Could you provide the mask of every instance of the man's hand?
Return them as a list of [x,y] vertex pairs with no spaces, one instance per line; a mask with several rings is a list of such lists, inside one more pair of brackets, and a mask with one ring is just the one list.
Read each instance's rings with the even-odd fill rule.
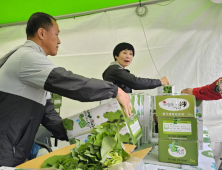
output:
[[193,88],[188,88],[184,89],[180,92],[182,93],[186,93],[190,95],[193,95]]
[[131,104],[128,94],[125,93],[122,89],[118,87],[118,92],[116,98],[118,101],[122,106],[125,112],[128,117],[131,115],[131,106],[132,108]]
[[164,77],[160,79],[160,80],[162,84],[162,86],[167,85],[170,83],[168,78],[165,76]]

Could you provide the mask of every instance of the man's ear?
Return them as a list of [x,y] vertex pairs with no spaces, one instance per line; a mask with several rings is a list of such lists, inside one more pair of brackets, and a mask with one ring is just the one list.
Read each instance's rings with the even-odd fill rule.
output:
[[43,39],[44,39],[45,30],[43,28],[39,28],[37,32],[38,37],[42,40]]
[[117,57],[119,56],[115,56],[116,61],[117,59]]

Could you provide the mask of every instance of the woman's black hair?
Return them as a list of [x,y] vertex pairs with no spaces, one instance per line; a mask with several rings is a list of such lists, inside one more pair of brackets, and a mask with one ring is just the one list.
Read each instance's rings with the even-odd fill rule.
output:
[[32,14],[27,23],[26,31],[27,37],[33,37],[40,27],[41,28],[48,30],[51,27],[53,26],[52,19],[55,21],[57,20],[50,15],[42,12],[38,12],[33,14]]
[[133,57],[135,54],[134,48],[131,44],[124,42],[122,43],[120,43],[114,48],[113,53],[114,60],[116,61],[116,60],[115,56],[119,56],[119,53],[124,50],[132,50],[133,52]]

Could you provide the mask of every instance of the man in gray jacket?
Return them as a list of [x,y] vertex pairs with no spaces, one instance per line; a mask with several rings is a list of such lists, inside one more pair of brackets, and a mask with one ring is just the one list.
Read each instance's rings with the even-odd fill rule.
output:
[[24,162],[29,155],[34,139],[36,133],[40,124],[44,125],[47,129],[51,131],[56,138],[63,140],[67,140],[67,136],[63,127],[61,119],[55,111],[52,102],[46,99],[47,91],[51,92],[76,100],[83,102],[97,101],[115,97],[122,105],[127,115],[131,114],[130,109],[131,107],[129,97],[122,90],[112,83],[100,80],[86,78],[82,76],[74,74],[70,71],[66,71],[65,68],[55,66],[47,57],[47,55],[56,56],[60,42],[59,36],[59,29],[58,25],[53,17],[44,13],[35,13],[30,18],[27,24],[26,32],[28,40],[22,45],[16,48],[4,56],[0,60],[0,166],[15,166]]

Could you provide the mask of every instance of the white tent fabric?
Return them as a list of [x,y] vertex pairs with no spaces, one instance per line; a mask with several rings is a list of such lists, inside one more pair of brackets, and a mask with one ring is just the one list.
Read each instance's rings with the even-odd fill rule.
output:
[[[101,13],[57,21],[61,31],[60,35],[61,43],[57,57],[49,57],[54,64],[61,66],[76,73],[88,77],[102,79],[102,73],[113,59],[112,54],[113,47],[121,42],[130,42],[135,48],[135,55],[134,60],[128,69],[134,74],[141,77],[160,78],[154,64],[155,63],[161,77],[165,76],[169,77],[171,84],[176,84],[176,91],[179,92],[183,89],[189,87],[199,87],[211,83],[221,76],[222,64],[222,36],[222,26],[221,22],[222,14],[222,5],[214,3],[208,0],[177,0],[165,6],[155,5],[151,5],[147,6],[149,11],[146,16],[139,18],[135,13],[135,8],[126,9]],[[220,99],[219,101],[208,101],[204,103],[204,125],[209,129],[211,137],[212,145],[215,148],[222,143],[222,103]],[[16,46],[23,44],[26,39],[25,30],[25,25],[20,26],[13,26],[0,29],[0,57]],[[90,103],[82,103],[63,98],[63,103],[61,111],[61,116],[66,117],[98,105],[98,102]],[[145,90],[144,92],[153,94],[157,90]],[[143,27],[144,29],[151,55],[148,50],[146,40],[144,36]],[[214,152],[217,157],[221,148],[217,148]]]

